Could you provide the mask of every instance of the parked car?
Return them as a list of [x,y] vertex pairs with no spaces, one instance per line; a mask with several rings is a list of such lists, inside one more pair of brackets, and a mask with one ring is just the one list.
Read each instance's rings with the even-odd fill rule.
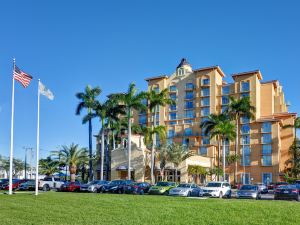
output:
[[276,188],[274,194],[274,198],[275,200],[284,199],[288,199],[293,200],[300,201],[299,191],[295,185],[280,185],[280,186]]
[[31,191],[35,190],[35,180],[29,180],[25,182],[20,184],[17,190],[22,191]]
[[169,190],[177,186],[175,182],[157,182],[157,184],[151,187],[149,190],[148,194],[153,195],[151,194],[158,195],[169,194]]
[[[20,186],[20,184],[24,183],[25,181],[26,183],[26,180],[14,179],[12,181],[12,189],[15,190]],[[9,182],[7,182],[3,187],[4,190],[9,190]]]
[[268,193],[268,188],[265,184],[261,183],[258,183],[254,185],[258,186],[259,190],[261,194],[265,194]]
[[61,186],[60,191],[69,192],[79,192],[80,190],[80,185],[81,185],[79,181],[74,181],[76,182],[66,182]]
[[108,192],[112,193],[116,193],[123,194],[124,192],[125,186],[133,183],[133,181],[131,180],[114,180],[105,185],[103,185],[103,187],[100,192],[106,193]]
[[108,181],[100,180],[96,180],[92,181],[86,184],[81,184],[80,189],[81,192],[90,192],[97,193],[100,188],[102,188],[102,186],[109,183]]
[[256,200],[261,199],[261,189],[256,185],[243,185],[237,192],[236,198],[239,199],[243,198],[258,199]]
[[[188,183],[181,183],[183,184],[179,184],[177,187],[170,189],[169,194],[171,196],[183,196],[188,197],[186,196],[191,196],[192,191],[195,189],[199,189],[201,190],[196,184]],[[203,196],[203,193],[202,194]]]
[[203,188],[198,186],[198,188],[193,188],[191,192],[191,195],[189,196],[196,197],[203,197],[204,191],[203,193]]
[[9,181],[9,179],[0,179],[0,190],[3,190],[4,189],[4,185],[5,187]]
[[52,189],[57,189],[57,190],[61,189],[61,187],[64,183],[64,181],[61,181],[60,178],[56,178],[56,177],[51,176],[49,177],[45,177],[44,179],[40,180],[39,181],[38,188],[44,191],[50,191]]
[[276,184],[272,183],[269,183],[267,186],[268,190],[273,190],[274,189],[274,185]]
[[124,192],[127,194],[139,194],[144,195],[142,194],[148,193],[149,190],[151,186],[149,183],[145,182],[134,182],[136,183],[129,184],[124,187]]
[[217,197],[222,198],[225,196],[228,198],[231,198],[231,187],[229,183],[227,182],[208,182],[206,186],[204,187],[203,188],[203,196]]
[[274,184],[274,190],[278,188],[279,186],[283,186],[290,185],[286,182],[278,182]]

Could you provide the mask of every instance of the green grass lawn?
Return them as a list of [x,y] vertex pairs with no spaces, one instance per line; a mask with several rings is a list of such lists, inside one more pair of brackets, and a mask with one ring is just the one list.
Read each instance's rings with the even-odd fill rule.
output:
[[22,193],[11,196],[0,194],[0,225],[50,225],[54,224],[58,225],[77,224],[75,225],[108,224],[112,225],[121,224],[126,224],[130,225],[141,224],[149,225],[180,224],[203,224],[207,225],[214,224],[248,224],[285,225],[300,224],[300,203],[296,202],[282,201],[268,201],[264,200],[258,201],[253,200],[217,199],[208,199],[204,200],[162,196],[144,196],[77,193],[61,193],[50,192],[41,194],[37,197],[27,193]]

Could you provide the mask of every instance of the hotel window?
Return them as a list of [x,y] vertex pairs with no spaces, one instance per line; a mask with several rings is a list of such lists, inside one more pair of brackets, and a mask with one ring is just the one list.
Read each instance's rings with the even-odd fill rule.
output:
[[206,156],[207,156],[207,147],[203,146],[201,146],[199,150],[199,155]]
[[177,108],[176,104],[172,105],[170,105],[169,110],[171,111],[175,111]]
[[227,96],[222,96],[222,104],[225,105],[229,104],[229,97]]
[[249,92],[250,90],[250,82],[248,81],[244,81],[242,82],[241,83],[241,92]]
[[262,145],[262,154],[264,155],[268,155],[272,154],[272,145],[268,144],[264,144],[266,145]]
[[188,146],[189,144],[189,138],[183,138],[182,141],[182,145],[184,146]]
[[242,93],[241,96],[241,98],[250,97],[249,93]]
[[190,109],[194,108],[193,103],[193,101],[186,101],[185,106],[186,109]]
[[169,95],[171,100],[172,99],[174,101],[176,101],[177,97],[176,93],[170,93]]
[[261,139],[262,143],[263,144],[271,144],[272,142],[272,135],[270,134],[262,134],[262,141]]
[[262,158],[262,165],[265,166],[272,166],[272,155],[263,155]]
[[230,86],[223,86],[222,89],[222,95],[229,95],[230,93]]
[[210,108],[208,107],[204,107],[206,108],[201,108],[201,116],[208,116],[210,113]]
[[192,83],[186,83],[186,89],[194,89],[194,84]]
[[242,173],[241,176],[241,183],[246,184],[250,184],[250,173]]
[[168,130],[168,138],[173,138],[175,135],[175,130]]
[[246,165],[244,166],[249,166],[251,163],[250,155],[251,155],[250,145],[245,145],[243,146],[242,147],[242,151],[241,164],[242,166]]
[[210,105],[210,101],[209,97],[204,97],[206,98],[202,98],[201,101],[201,106],[209,106]]
[[209,85],[210,84],[210,80],[211,79],[205,78],[203,79],[202,80],[202,85]]
[[191,136],[192,134],[192,128],[185,128],[184,133],[185,136]]
[[249,134],[250,132],[250,128],[249,124],[245,124],[241,126],[241,133],[244,134]]
[[221,109],[221,113],[224,113],[228,108],[228,106],[226,105],[224,106],[222,106]]
[[241,142],[242,142],[241,145],[249,145],[250,143],[250,135],[242,135]]
[[250,123],[250,119],[247,117],[241,117],[241,123],[245,124],[246,123]]
[[153,90],[157,93],[159,93],[160,90],[159,87],[155,87]]
[[184,120],[184,123],[187,124],[192,124],[193,120]]
[[193,91],[186,91],[186,94],[185,99],[193,99],[194,98],[194,94]]
[[186,118],[194,118],[195,117],[194,112],[194,110],[186,110],[185,115]]
[[209,96],[210,94],[210,88],[208,87],[204,87],[206,88],[202,88],[201,91],[201,96]]
[[262,132],[265,133],[271,133],[271,130],[272,126],[271,122],[266,122],[262,123]]
[[177,87],[175,85],[171,85],[169,88],[169,91],[172,92],[176,92],[177,91]]
[[177,123],[177,121],[171,121],[170,120],[169,125],[176,125]]
[[179,76],[184,75],[184,71],[185,72],[183,68],[179,68],[177,71],[177,73]]
[[202,137],[202,145],[209,145],[210,143],[210,138],[208,137]]
[[272,181],[272,173],[262,173],[262,183],[267,184],[271,183]]
[[169,113],[169,120],[176,120],[177,115],[176,112],[173,112]]
[[139,115],[139,124],[146,124],[147,120],[146,114],[143,114]]

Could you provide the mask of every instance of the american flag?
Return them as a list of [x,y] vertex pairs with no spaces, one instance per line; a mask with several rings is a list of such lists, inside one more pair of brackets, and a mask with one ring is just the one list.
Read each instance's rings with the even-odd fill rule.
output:
[[26,73],[22,71],[16,66],[15,67],[15,68],[13,72],[14,79],[20,82],[24,88],[28,87],[30,83],[30,82],[33,78],[33,77]]

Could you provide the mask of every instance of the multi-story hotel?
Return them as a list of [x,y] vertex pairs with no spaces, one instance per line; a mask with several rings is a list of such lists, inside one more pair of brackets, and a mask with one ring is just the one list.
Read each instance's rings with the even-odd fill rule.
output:
[[[293,141],[295,134],[293,129],[283,129],[283,125],[293,124],[296,114],[294,113],[289,113],[282,88],[277,80],[267,81],[263,82],[263,77],[259,70],[234,74],[232,75],[233,83],[226,83],[224,80],[225,74],[219,66],[214,66],[197,69],[192,69],[192,66],[183,58],[172,75],[165,75],[147,78],[148,88],[153,88],[158,90],[169,89],[171,99],[175,100],[176,104],[165,107],[160,107],[156,116],[158,124],[167,126],[168,138],[168,143],[178,143],[186,145],[199,156],[196,160],[210,160],[212,168],[217,165],[217,142],[204,135],[200,128],[200,123],[213,113],[218,114],[225,110],[229,102],[229,96],[233,96],[236,98],[250,97],[251,103],[256,109],[255,114],[255,119],[242,118],[239,125],[239,153],[242,157],[238,164],[238,170],[237,177],[239,182],[244,178],[246,183],[266,182],[275,182],[281,179],[285,170],[288,166],[287,161],[290,157],[289,152],[289,148]],[[133,120],[137,123],[145,125],[150,125],[152,121],[149,114],[136,114]],[[226,166],[226,179],[233,183],[234,164]],[[226,146],[227,153],[234,154],[234,142],[228,142]]]

